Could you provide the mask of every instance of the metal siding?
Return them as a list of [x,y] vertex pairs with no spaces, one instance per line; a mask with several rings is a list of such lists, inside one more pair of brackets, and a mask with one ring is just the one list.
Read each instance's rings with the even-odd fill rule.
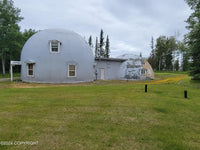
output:
[[[88,45],[82,37],[72,31],[51,29],[48,30],[44,30],[37,33],[32,36],[25,44],[22,51],[21,56],[22,65],[21,70],[21,79],[28,82],[55,83],[67,83],[82,82],[86,82],[94,80],[93,66],[94,62],[94,57],[92,51]],[[35,77],[31,78],[26,76],[26,60],[33,60],[35,63]],[[60,53],[56,54],[50,53],[49,46],[49,40],[55,40],[55,39],[61,42]],[[68,62],[75,62],[77,65],[77,76],[73,78],[68,77]]]
[[97,77],[97,79],[100,79],[100,69],[103,68],[105,69],[105,80],[115,80],[120,79],[119,75],[119,71],[121,63],[121,62],[104,61],[103,61],[96,61]]

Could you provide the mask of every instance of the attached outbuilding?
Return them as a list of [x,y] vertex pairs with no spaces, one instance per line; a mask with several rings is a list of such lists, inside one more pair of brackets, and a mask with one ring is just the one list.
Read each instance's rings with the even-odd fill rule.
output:
[[96,79],[103,80],[118,80],[122,79],[120,77],[119,71],[120,73],[120,67],[123,62],[127,60],[126,59],[114,58],[95,58],[96,66],[95,64]]
[[100,80],[145,80],[154,79],[154,74],[153,69],[152,69],[150,64],[143,58],[139,56],[130,54],[126,54],[122,55],[117,58],[95,58],[96,66],[96,78]]

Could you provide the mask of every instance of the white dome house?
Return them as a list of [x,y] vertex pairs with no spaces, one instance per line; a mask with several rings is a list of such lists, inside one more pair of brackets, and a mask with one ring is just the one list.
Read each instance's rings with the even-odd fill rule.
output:
[[72,31],[60,29],[48,29],[46,30],[40,31],[35,34],[31,37],[29,39],[25,44],[22,50],[21,57],[21,77],[22,81],[30,82],[45,83],[67,83],[86,82],[93,81],[95,76],[94,75],[94,71],[93,67],[94,63],[94,58],[92,50],[86,42],[81,36],[76,33]]

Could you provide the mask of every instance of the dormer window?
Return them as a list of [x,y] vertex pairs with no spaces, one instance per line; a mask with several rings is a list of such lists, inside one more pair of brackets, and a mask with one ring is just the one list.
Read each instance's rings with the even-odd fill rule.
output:
[[60,48],[61,42],[60,42],[56,40],[52,40],[51,42],[50,40],[50,52],[53,53],[59,53],[60,52]]

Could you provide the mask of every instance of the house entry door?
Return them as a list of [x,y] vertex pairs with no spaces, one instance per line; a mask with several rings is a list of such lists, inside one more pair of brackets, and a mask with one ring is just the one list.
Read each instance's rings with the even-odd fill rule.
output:
[[106,69],[102,68],[100,70],[100,78],[101,80],[105,80],[105,70]]

